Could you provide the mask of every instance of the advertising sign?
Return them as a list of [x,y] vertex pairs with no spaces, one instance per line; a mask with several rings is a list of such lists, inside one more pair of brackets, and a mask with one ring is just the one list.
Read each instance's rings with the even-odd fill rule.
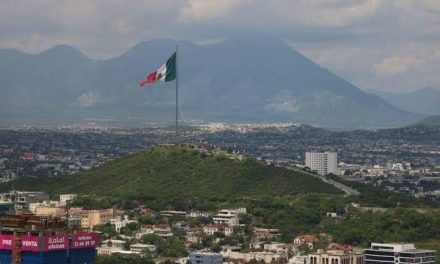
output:
[[44,243],[43,250],[46,251],[65,250],[68,248],[68,239],[67,235],[60,235],[56,236],[45,236],[44,239]]
[[81,233],[77,234],[74,234],[72,237],[72,241],[71,248],[93,248],[97,246],[98,241],[99,237],[98,233]]
[[13,235],[0,235],[0,249],[3,250],[11,250],[13,249],[14,237]]
[[22,236],[22,246],[21,250],[23,251],[27,251],[38,252],[39,250],[39,237],[37,236]]

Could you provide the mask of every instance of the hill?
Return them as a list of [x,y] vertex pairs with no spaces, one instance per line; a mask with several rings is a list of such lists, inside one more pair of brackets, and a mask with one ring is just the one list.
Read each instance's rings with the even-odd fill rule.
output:
[[180,201],[200,203],[207,201],[230,201],[247,197],[279,196],[312,193],[341,194],[339,190],[319,180],[300,172],[295,172],[282,168],[266,166],[252,159],[236,160],[226,153],[214,154],[200,150],[187,147],[154,147],[153,149],[112,161],[78,175],[44,179],[34,179],[24,178],[14,182],[0,185],[0,191],[12,188],[23,190],[38,190],[45,191],[53,195],[58,195],[62,193],[75,193],[92,195],[113,202],[136,200],[147,201],[151,204],[169,205]]
[[436,115],[438,116],[431,116],[424,119],[417,123],[416,125],[420,125],[429,127],[434,128],[440,128],[440,115]]
[[406,93],[375,92],[379,96],[386,100],[395,106],[401,109],[412,112],[417,113],[421,113],[431,115],[440,115],[440,90],[435,89],[431,88],[424,88],[412,92]]
[[0,99],[0,122],[34,124],[76,122],[93,119],[98,120],[130,120],[137,124],[141,121],[161,122],[174,120],[174,83],[147,86],[144,90],[139,88],[138,83],[148,73],[158,68],[179,44],[180,93],[182,118],[189,120],[236,122],[277,122],[282,121],[306,123],[335,128],[397,127],[414,123],[422,117],[398,109],[375,95],[366,93],[344,79],[321,67],[278,39],[250,36],[234,37],[222,43],[207,45],[197,45],[188,41],[160,40],[141,42],[117,58],[100,61],[93,60],[69,46],[61,45],[39,54],[28,54],[12,50],[0,50],[0,90],[3,95]]

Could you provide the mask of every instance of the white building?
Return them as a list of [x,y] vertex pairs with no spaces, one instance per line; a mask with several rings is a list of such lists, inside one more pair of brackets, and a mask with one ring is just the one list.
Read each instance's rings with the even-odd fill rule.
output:
[[313,171],[317,171],[319,175],[326,175],[330,173],[336,174],[336,176],[338,172],[337,165],[337,153],[335,152],[326,152],[322,153],[314,152],[306,152],[306,158],[305,162],[307,167],[308,167]]
[[71,201],[77,197],[77,195],[75,194],[62,194],[59,199],[60,201],[60,205],[62,206],[66,206],[68,201]]
[[241,214],[246,214],[246,208],[239,208],[237,209],[224,209],[219,211],[213,218],[214,223],[219,224],[226,224],[230,226],[234,226],[239,225],[239,219],[238,215]]
[[128,215],[125,215],[124,218],[122,218],[119,216],[115,218],[111,219],[110,218],[110,223],[115,226],[116,231],[119,232],[122,230],[120,229],[131,223],[137,223],[137,221],[133,220],[129,220]]
[[288,253],[288,252],[291,247],[289,244],[273,242],[269,244],[264,244],[263,248],[264,250],[264,251],[276,253],[282,254],[286,254],[286,258]]
[[191,217],[195,218],[200,217],[212,217],[213,213],[211,212],[195,211],[190,211],[187,215],[187,217]]
[[204,234],[213,236],[216,233],[222,233],[228,236],[232,235],[233,231],[233,228],[227,225],[213,224],[215,225],[208,225],[203,227],[203,230]]
[[[329,250],[326,252],[319,250],[315,253],[313,253],[308,255],[308,259],[307,263],[312,264],[349,264],[347,263],[354,264],[364,264],[364,255],[360,252],[352,252],[354,253],[345,252],[342,250]],[[373,262],[378,264],[382,262],[380,262]]]
[[415,248],[414,244],[410,244],[396,243],[392,244],[372,243],[370,248],[363,251],[365,256],[364,263],[367,264],[407,264],[411,263],[428,264],[432,264],[436,263],[435,260],[436,250],[424,250]]
[[152,252],[156,251],[157,248],[156,245],[144,244],[134,244],[130,245],[130,251],[135,252],[143,253],[144,252],[148,251]]

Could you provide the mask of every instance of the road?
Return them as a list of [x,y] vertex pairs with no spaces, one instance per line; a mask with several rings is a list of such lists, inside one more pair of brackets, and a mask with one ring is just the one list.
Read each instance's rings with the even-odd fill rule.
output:
[[298,168],[290,167],[285,167],[287,168],[291,170],[292,170],[304,173],[316,178],[317,178],[341,190],[346,193],[346,195],[356,196],[360,194],[360,192],[355,189],[352,188],[343,184],[316,174],[302,170]]

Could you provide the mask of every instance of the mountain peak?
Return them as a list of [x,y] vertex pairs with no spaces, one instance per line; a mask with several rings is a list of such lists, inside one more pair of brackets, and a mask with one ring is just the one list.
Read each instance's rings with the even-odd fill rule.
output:
[[431,93],[440,94],[440,90],[436,89],[432,87],[425,87],[419,90],[414,91],[413,93]]
[[78,57],[91,60],[86,55],[77,49],[69,45],[65,44],[60,44],[53,47],[38,54],[36,55],[40,56],[45,57],[45,56],[53,58],[63,58],[68,57],[70,58],[74,57]]
[[[15,109],[18,101],[22,102],[23,98],[17,91],[23,88],[32,99],[24,103],[30,107],[44,107],[60,103],[56,111],[51,111],[54,116],[59,115],[61,120],[69,113],[73,120],[89,114],[67,107],[78,100],[98,100],[103,102],[93,115],[102,118],[116,117],[124,119],[128,116],[134,116],[153,122],[167,122],[174,109],[174,95],[171,83],[156,85],[147,90],[138,90],[138,81],[144,78],[146,74],[156,69],[173,53],[178,44],[181,56],[179,60],[179,82],[182,88],[181,97],[181,104],[186,116],[196,120],[231,122],[297,122],[344,128],[395,126],[405,125],[417,118],[388,104],[377,96],[366,94],[352,84],[324,69],[292,48],[282,40],[269,36],[258,36],[251,34],[241,34],[221,43],[206,45],[198,45],[191,42],[166,39],[157,39],[139,43],[119,57],[97,63],[86,57],[79,51],[67,45],[59,45],[35,56],[27,56],[20,58],[13,56],[7,60],[0,57],[0,65],[5,69],[2,80],[9,82],[1,92],[10,95],[0,98],[6,109],[3,116],[10,116],[11,109]],[[23,84],[22,72],[33,72],[32,82]],[[58,94],[58,99],[54,100],[54,94]]]

